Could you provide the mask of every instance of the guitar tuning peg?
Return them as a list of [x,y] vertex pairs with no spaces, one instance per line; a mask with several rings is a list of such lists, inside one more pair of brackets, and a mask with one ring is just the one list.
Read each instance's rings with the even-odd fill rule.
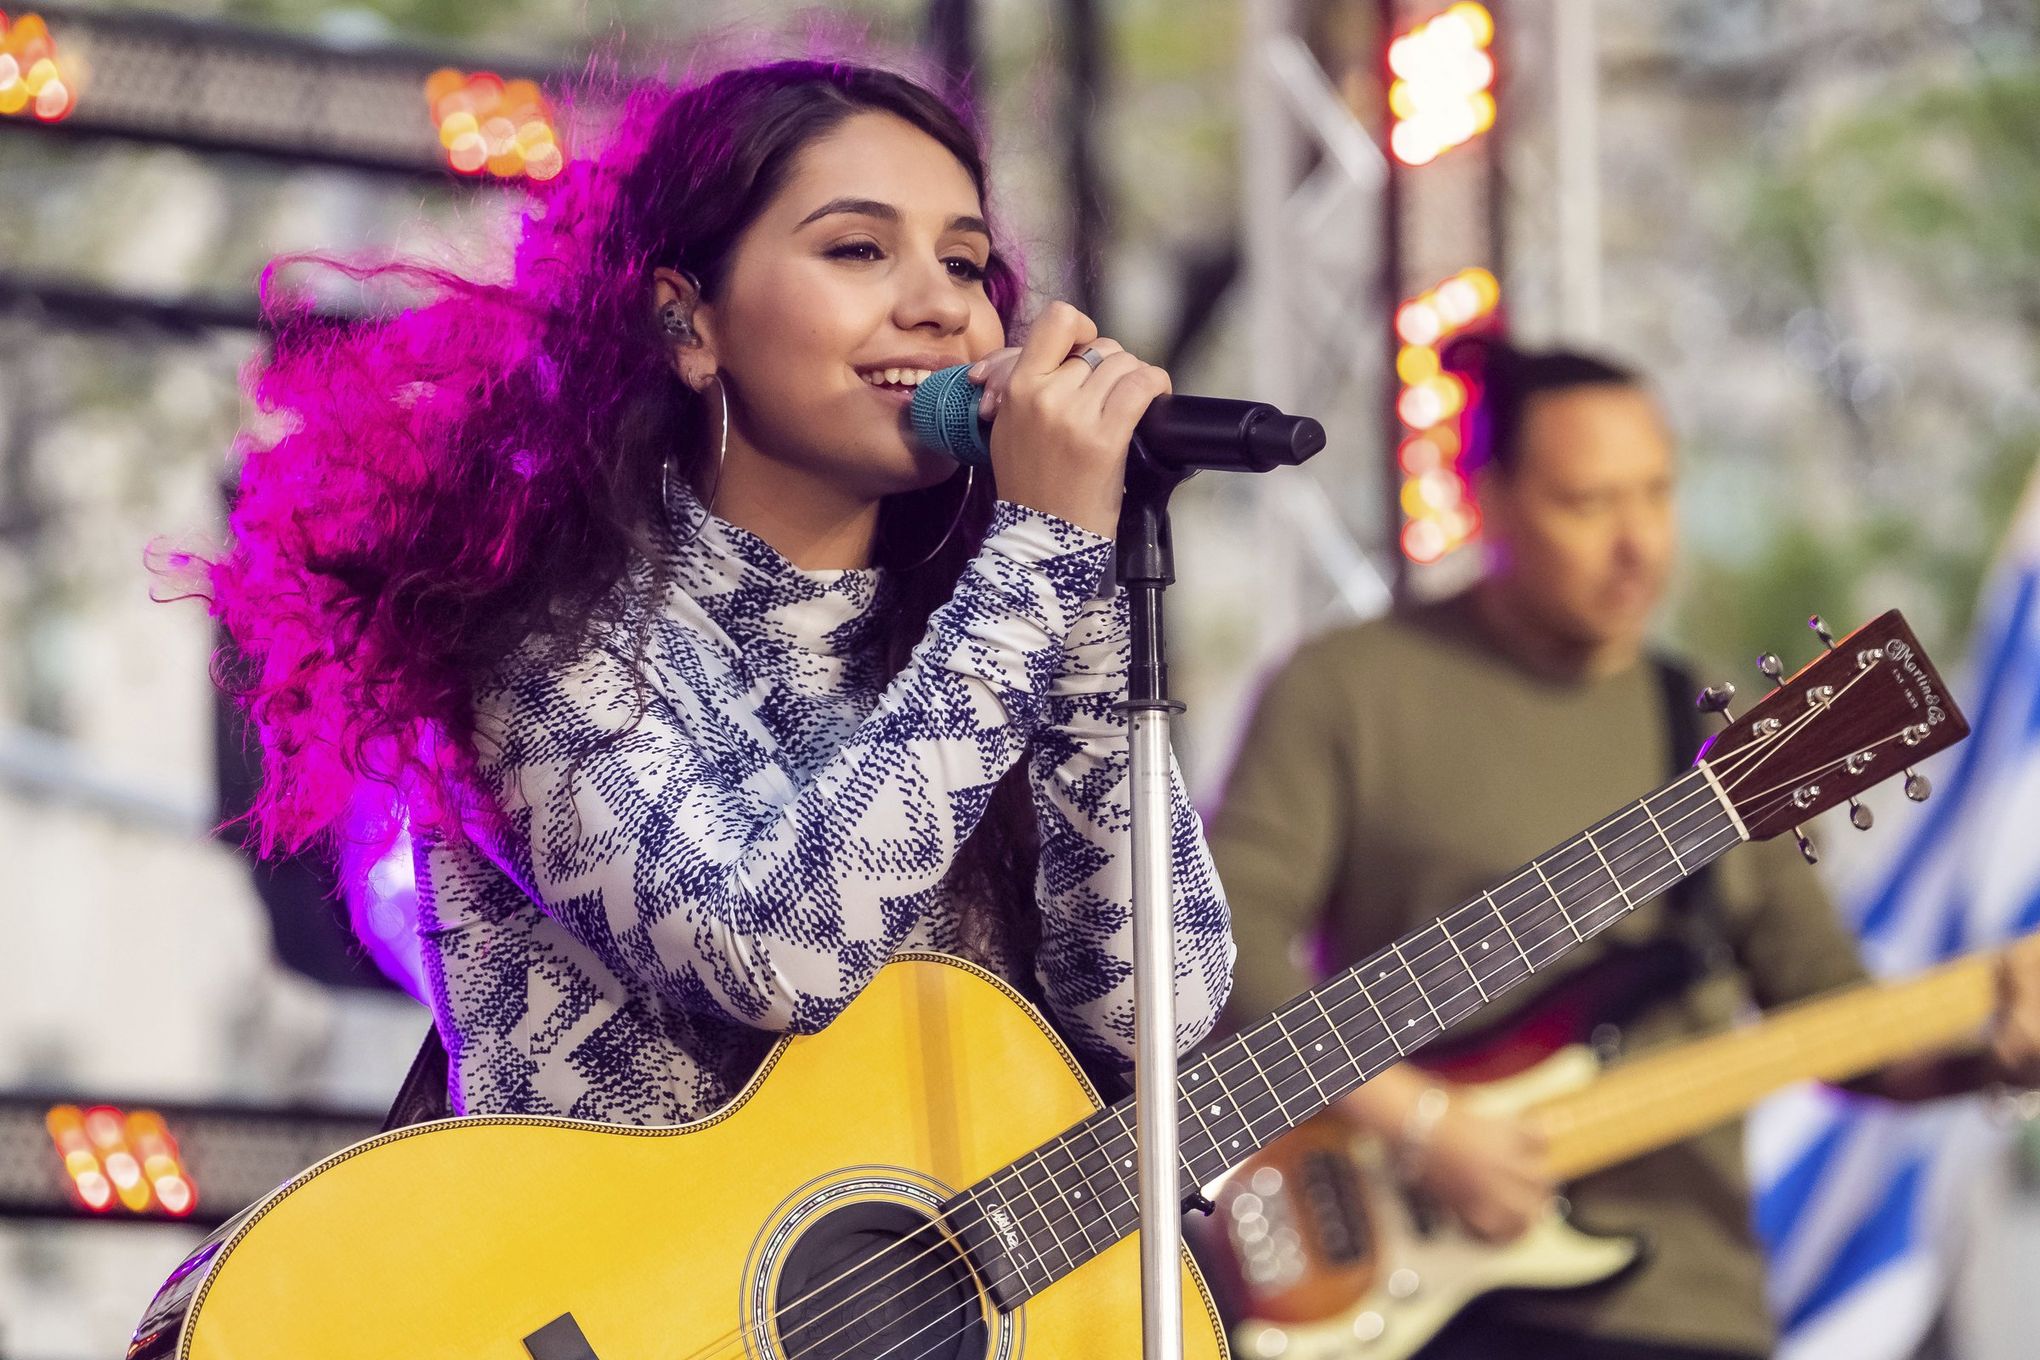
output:
[[1730,721],[1729,707],[1735,696],[1736,691],[1732,683],[1724,682],[1720,685],[1704,688],[1695,699],[1695,707],[1701,711],[1721,717],[1724,722]]
[[1819,861],[1819,854],[1817,849],[1799,827],[1793,827],[1793,834],[1801,854],[1809,865],[1817,865]]
[[1816,614],[1809,617],[1808,626],[1817,636],[1826,648],[1830,650],[1835,648],[1836,642],[1834,637],[1820,616]]
[[1905,772],[1904,791],[1907,797],[1914,802],[1926,802],[1933,790],[1930,779],[1908,768]]
[[1874,815],[1870,808],[1862,804],[1852,796],[1848,801],[1850,821],[1856,829],[1865,831],[1870,830],[1874,822]]
[[1782,686],[1784,682],[1782,676],[1783,667],[1781,661],[1775,654],[1767,652],[1758,657],[1756,663],[1757,669],[1771,681],[1774,686]]

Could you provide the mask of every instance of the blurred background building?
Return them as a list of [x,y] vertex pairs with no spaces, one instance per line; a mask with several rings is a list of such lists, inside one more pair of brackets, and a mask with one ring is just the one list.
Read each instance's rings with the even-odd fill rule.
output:
[[[1408,77],[1414,100],[1433,76],[1474,113],[1458,147],[1390,140],[1388,41],[1448,7],[1358,0],[856,0],[823,12],[762,0],[195,0],[9,10],[0,80],[0,1086],[13,1120],[0,1134],[0,1198],[35,1202],[51,1104],[230,1105],[375,1115],[397,1085],[426,1014],[339,940],[346,911],[313,865],[251,867],[214,828],[247,774],[207,678],[214,638],[201,605],[168,604],[144,557],[217,534],[242,403],[236,373],[261,344],[255,280],[272,256],[311,248],[485,263],[523,196],[601,110],[566,93],[587,72],[684,70],[697,54],[842,46],[920,54],[969,89],[988,117],[999,201],[1045,296],[1071,296],[1188,390],[1260,396],[1324,419],[1332,445],[1294,477],[1194,484],[1179,503],[1175,647],[1189,714],[1180,744],[1197,792],[1213,792],[1254,676],[1304,631],[1463,579],[1479,537],[1447,450],[1409,448],[1451,411],[1420,354],[1443,328],[1503,320],[1519,338],[1602,347],[1654,376],[1683,438],[1686,569],[1663,632],[1743,680],[1758,650],[1808,650],[1807,612],[1850,623],[1897,605],[1948,670],[1957,671],[1986,571],[2040,450],[2040,10],[2022,0],[1503,0],[1471,63]],[[114,1353],[193,1229],[109,1221],[76,1198],[0,1224],[0,1358],[70,1360]],[[2040,1239],[2002,1214],[1964,1296],[2016,1337],[2036,1316],[2003,1282],[2040,1264]],[[549,92],[556,137],[507,146],[443,96],[517,100],[524,79]],[[368,930],[402,938],[400,872],[350,899]],[[1839,842],[1828,866],[1845,896],[1879,872],[1878,845]],[[1989,1329],[1925,1342],[1981,1357],[2024,1353]],[[213,1187],[188,1147],[201,1205]]]

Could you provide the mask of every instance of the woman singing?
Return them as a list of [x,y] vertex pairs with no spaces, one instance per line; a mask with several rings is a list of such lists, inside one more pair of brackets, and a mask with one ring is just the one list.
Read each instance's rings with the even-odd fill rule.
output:
[[[334,839],[355,786],[369,775],[405,788],[416,845],[424,954],[456,1112],[554,1114],[636,1124],[684,1122],[735,1095],[776,1033],[821,1030],[897,952],[929,948],[973,958],[1037,997],[1076,1050],[1121,1065],[1132,1055],[1125,676],[1129,625],[1123,599],[1103,587],[1132,426],[1169,380],[1057,302],[1009,349],[1023,284],[987,222],[983,159],[972,130],[934,95],[899,75],[848,65],[789,61],[634,98],[606,155],[570,168],[528,217],[509,279],[485,285],[418,268],[379,272],[433,292],[410,310],[347,330],[287,317],[255,390],[279,434],[247,448],[230,549],[208,569],[214,602],[248,664],[233,682],[262,737],[266,783],[252,817],[266,847]],[[1179,779],[1173,817],[1180,1041],[1201,1038],[1226,995],[1233,953],[1226,907]],[[904,409],[925,372],[974,361],[987,382],[993,473],[970,475],[911,442]]]

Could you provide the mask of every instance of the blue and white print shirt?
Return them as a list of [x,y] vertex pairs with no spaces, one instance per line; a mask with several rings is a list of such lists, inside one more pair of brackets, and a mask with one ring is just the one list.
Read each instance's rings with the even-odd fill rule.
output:
[[[891,596],[881,571],[799,571],[757,537],[713,517],[691,540],[662,530],[661,561],[639,563],[637,585],[665,581],[640,669],[625,625],[561,666],[529,650],[477,696],[478,747],[510,830],[419,845],[420,927],[456,1112],[550,1114],[628,1124],[684,1123],[726,1103],[749,1078],[776,1032],[823,1029],[900,950],[958,951],[957,906],[943,878],[1003,772],[1024,758],[1042,846],[1036,888],[1042,931],[1036,958],[989,961],[1023,987],[1030,967],[1056,1026],[1080,1052],[1123,1065],[1133,1054],[1128,748],[1123,714],[1131,626],[1123,593],[1095,599],[1110,542],[1050,516],[1001,502],[987,539],[902,671],[886,682],[878,636]],[[1184,1048],[1208,1032],[1228,991],[1233,958],[1228,912],[1193,808],[1172,769],[1178,1030]]]

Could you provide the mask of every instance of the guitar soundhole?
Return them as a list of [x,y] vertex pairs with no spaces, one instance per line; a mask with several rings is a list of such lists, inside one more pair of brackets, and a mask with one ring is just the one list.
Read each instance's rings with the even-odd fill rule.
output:
[[830,1211],[799,1237],[787,1254],[774,1298],[780,1356],[795,1360],[982,1360],[989,1348],[989,1329],[976,1285],[963,1260],[920,1212],[900,1204],[865,1202]]

